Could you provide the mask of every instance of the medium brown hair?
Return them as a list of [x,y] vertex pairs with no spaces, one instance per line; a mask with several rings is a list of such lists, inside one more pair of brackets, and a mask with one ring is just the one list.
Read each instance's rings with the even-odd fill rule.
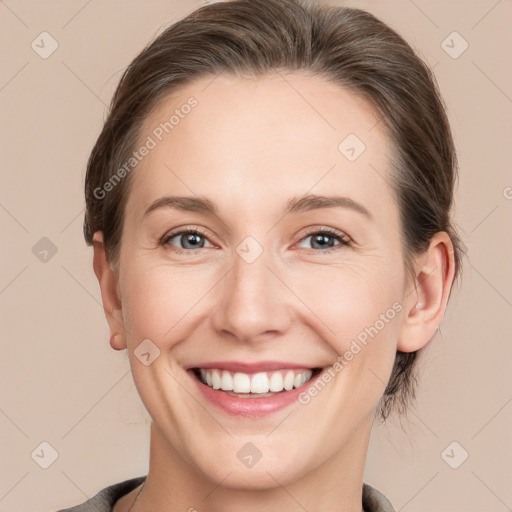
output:
[[[129,174],[100,198],[97,191],[112,178],[134,151],[144,121],[154,108],[179,87],[205,76],[226,73],[258,77],[272,72],[306,71],[325,78],[364,98],[377,109],[395,150],[391,172],[391,184],[400,210],[404,261],[410,274],[414,257],[426,250],[433,235],[441,230],[448,233],[454,246],[455,270],[457,279],[462,253],[462,244],[451,221],[451,212],[456,174],[456,155],[447,116],[432,72],[405,41],[391,28],[371,14],[359,9],[321,6],[305,0],[237,0],[206,5],[166,29],[134,59],[124,73],[113,97],[107,119],[89,158],[85,182],[86,210],[83,229],[86,241],[90,246],[94,232],[102,230],[109,261],[117,262],[123,225],[124,209],[132,180]],[[379,415],[384,421],[393,409],[405,414],[409,402],[415,395],[417,352],[406,353],[398,351],[390,380],[379,404]]]

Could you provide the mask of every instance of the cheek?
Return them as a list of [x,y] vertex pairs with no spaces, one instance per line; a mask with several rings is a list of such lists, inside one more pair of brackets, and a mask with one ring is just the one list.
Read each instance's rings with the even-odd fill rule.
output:
[[149,339],[162,348],[168,348],[181,339],[181,335],[185,336],[184,328],[190,329],[190,323],[201,307],[200,302],[207,294],[213,278],[211,269],[207,274],[204,269],[187,267],[181,268],[171,268],[167,265],[154,265],[144,264],[144,259],[140,261],[135,260],[124,268],[122,295],[123,315],[129,342],[137,343],[143,339]]
[[[333,370],[333,375],[339,376],[336,386],[341,394],[351,392],[345,399],[353,404],[374,404],[379,400],[389,378],[393,365],[401,320],[402,300],[401,290],[403,279],[401,267],[388,265],[381,260],[371,265],[346,265],[342,268],[325,268],[323,279],[320,270],[301,282],[301,288],[297,293],[319,317],[316,324],[318,331],[321,322],[330,328],[322,330],[325,340],[335,352]],[[319,286],[322,282],[327,284]]]
[[392,307],[401,297],[402,276],[398,267],[394,270],[389,266],[381,263],[373,265],[348,263],[342,266],[329,266],[310,270],[302,277],[297,276],[296,287],[297,293],[311,311],[315,313],[329,328],[330,335],[339,345],[339,349],[344,348],[346,342],[356,337],[368,327],[377,323],[378,327],[382,327],[381,316],[386,315],[385,321],[387,325],[396,319],[396,308]]

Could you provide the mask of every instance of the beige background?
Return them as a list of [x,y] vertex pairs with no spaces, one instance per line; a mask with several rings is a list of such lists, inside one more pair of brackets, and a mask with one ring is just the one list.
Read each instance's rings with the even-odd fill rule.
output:
[[[83,206],[82,187],[87,156],[101,128],[105,110],[122,70],[154,34],[201,4],[197,1],[8,1],[0,2],[1,73],[0,77],[1,151],[0,225],[2,230],[0,286],[1,327],[0,466],[0,511],[50,511],[80,503],[107,485],[146,473],[148,462],[148,418],[135,390],[126,354],[111,350],[97,283],[91,267],[92,249],[86,247],[82,234]],[[384,1],[346,1],[345,5],[365,7],[396,28],[433,66],[447,105],[460,158],[460,180],[457,192],[456,220],[468,250],[460,290],[455,292],[440,331],[422,362],[423,372],[418,400],[402,430],[396,418],[373,430],[365,479],[386,494],[399,512],[500,512],[512,509],[512,427],[511,342],[512,277],[511,272],[512,185],[510,147],[512,139],[512,78],[510,69],[512,0],[446,1],[408,0]],[[44,60],[30,45],[45,30],[59,43],[56,51]],[[467,50],[454,60],[441,44],[455,30],[469,43]],[[58,251],[44,262],[31,250],[42,237],[50,239]],[[59,456],[46,470],[37,463],[48,461],[52,450],[39,443],[48,442]],[[464,41],[452,36],[445,42],[459,52]],[[456,470],[446,463],[460,461],[465,449],[470,457]],[[452,450],[444,451],[454,441],[460,444]]]

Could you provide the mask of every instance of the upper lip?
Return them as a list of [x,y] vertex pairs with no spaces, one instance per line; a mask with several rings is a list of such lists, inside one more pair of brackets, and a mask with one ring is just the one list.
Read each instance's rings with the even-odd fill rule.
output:
[[187,365],[185,369],[201,368],[202,369],[221,369],[235,372],[250,373],[273,371],[285,369],[315,369],[320,367],[307,364],[303,364],[283,361],[269,361],[251,362],[229,361],[216,361],[212,362],[208,362],[191,365]]

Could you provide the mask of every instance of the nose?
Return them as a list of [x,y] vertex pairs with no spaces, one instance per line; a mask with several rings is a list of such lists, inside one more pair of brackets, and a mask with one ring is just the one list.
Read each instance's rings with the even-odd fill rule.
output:
[[287,287],[279,273],[264,250],[255,261],[248,262],[236,252],[233,253],[233,268],[227,274],[217,288],[219,294],[212,320],[214,328],[224,337],[229,336],[242,343],[256,343],[277,337],[288,329],[291,323],[291,298],[293,294]]

